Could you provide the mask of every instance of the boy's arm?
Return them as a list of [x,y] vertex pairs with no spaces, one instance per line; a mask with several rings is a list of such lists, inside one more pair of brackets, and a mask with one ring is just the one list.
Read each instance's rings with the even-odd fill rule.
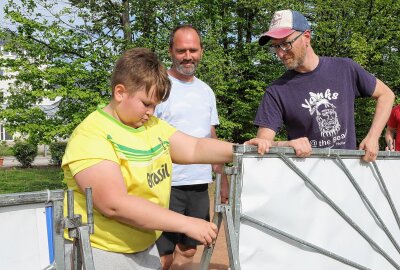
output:
[[[232,143],[222,141],[210,138],[196,138],[179,131],[176,131],[170,138],[170,150],[172,161],[178,164],[219,164],[231,162],[233,154]],[[245,142],[248,144],[258,146],[258,153],[263,154],[269,150],[270,143],[266,140],[256,138]]]
[[161,207],[143,198],[128,194],[126,188],[119,165],[112,161],[104,160],[97,164],[83,170],[75,175],[74,177],[79,187],[82,191],[87,187],[92,187],[93,199],[93,203],[95,208],[108,218],[117,220],[135,227],[145,229],[184,233],[186,235],[199,241],[203,244],[208,245],[216,238],[217,232],[217,227],[212,223],[203,220],[185,216]]
[[170,138],[170,149],[171,157],[173,162],[179,164],[221,164],[232,161],[232,148],[233,144],[228,142],[219,141],[214,139],[208,138],[199,138],[193,137],[184,133],[180,131],[176,131]]

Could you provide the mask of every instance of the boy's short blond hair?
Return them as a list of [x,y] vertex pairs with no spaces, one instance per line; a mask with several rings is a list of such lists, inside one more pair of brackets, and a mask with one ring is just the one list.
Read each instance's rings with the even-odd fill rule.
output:
[[155,89],[154,93],[158,101],[165,101],[169,96],[171,88],[171,83],[168,77],[168,75],[164,66],[155,53],[146,48],[134,48],[125,51],[116,62],[111,78],[111,84],[112,94],[114,97],[114,90],[116,85],[121,84],[125,86],[129,92],[131,94],[144,88],[148,95],[150,90],[154,85]]

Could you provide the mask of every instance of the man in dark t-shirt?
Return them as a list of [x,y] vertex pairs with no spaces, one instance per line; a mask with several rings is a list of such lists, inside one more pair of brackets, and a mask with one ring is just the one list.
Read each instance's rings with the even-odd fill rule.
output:
[[357,97],[371,97],[377,100],[375,115],[368,133],[358,148],[365,150],[364,161],[375,161],[379,147],[378,140],[390,114],[394,98],[393,92],[381,81],[366,71],[358,64],[348,58],[322,57],[317,56],[311,46],[311,39],[310,26],[305,17],[297,11],[287,10],[282,10],[275,13],[271,22],[269,30],[260,37],[259,44],[264,45],[269,42],[271,52],[275,53],[288,70],[280,78],[272,83],[265,92],[254,122],[259,127],[257,137],[273,141],[276,133],[284,123],[288,136],[288,141],[274,141],[273,146],[292,146],[298,156],[309,156],[313,148],[356,149],[356,141],[354,117],[354,102]]

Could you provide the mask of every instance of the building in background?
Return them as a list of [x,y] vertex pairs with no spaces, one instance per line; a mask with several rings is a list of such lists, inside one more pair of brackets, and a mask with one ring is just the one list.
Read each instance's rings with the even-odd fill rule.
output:
[[[59,103],[60,103],[61,97],[58,97],[52,100],[46,98],[45,97],[41,103],[35,104],[44,112],[45,112],[47,117],[53,117],[57,111]],[[11,94],[8,90],[10,86],[14,81],[13,79],[9,80],[0,80],[0,99],[2,108],[4,108],[8,105],[4,102],[4,98]],[[5,129],[1,119],[0,122],[0,141],[11,142],[17,137],[21,134],[9,134]],[[0,57],[7,59],[16,59],[17,55],[14,53],[5,51],[4,46],[5,42],[0,40]],[[12,75],[12,74],[0,67],[0,76],[8,75]]]

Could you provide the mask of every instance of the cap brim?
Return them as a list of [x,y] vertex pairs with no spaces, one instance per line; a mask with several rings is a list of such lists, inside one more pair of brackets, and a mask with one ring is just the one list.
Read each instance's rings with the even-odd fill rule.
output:
[[271,38],[278,39],[284,38],[292,34],[296,30],[285,28],[280,28],[278,29],[273,29],[263,34],[259,39],[259,45],[262,46],[266,44]]

